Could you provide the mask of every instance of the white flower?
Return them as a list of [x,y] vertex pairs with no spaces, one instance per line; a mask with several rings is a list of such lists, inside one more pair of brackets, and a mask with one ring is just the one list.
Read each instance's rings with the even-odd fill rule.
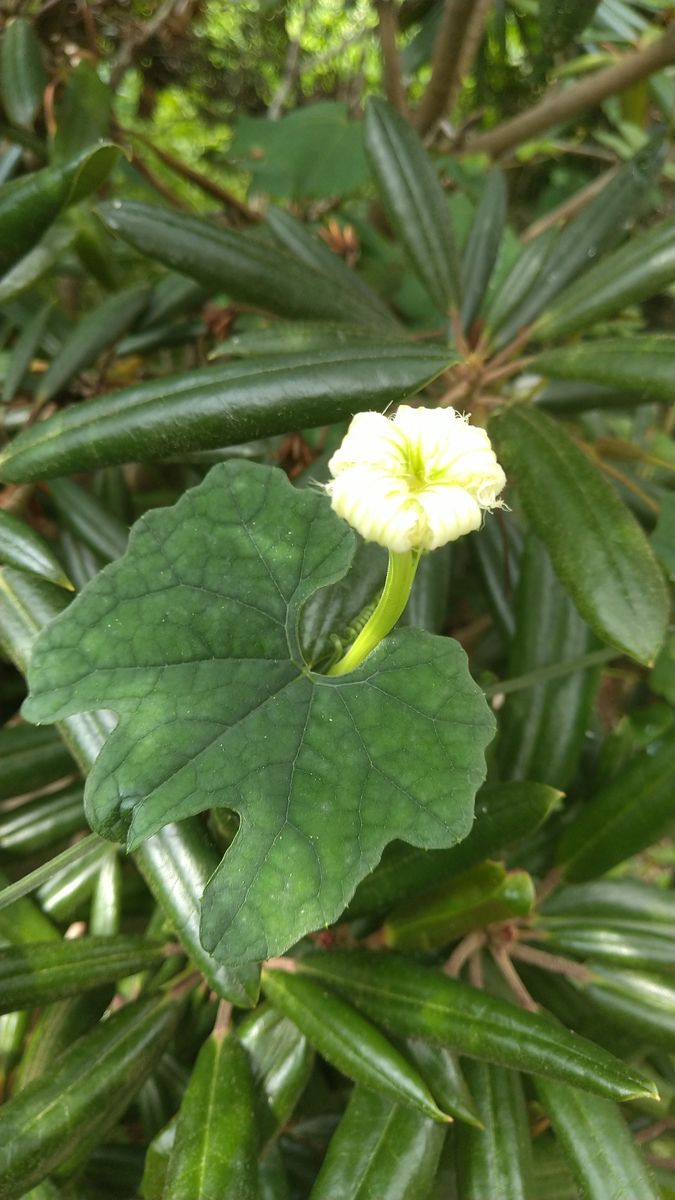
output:
[[376,411],[356,414],[342,443],[328,464],[333,479],[327,486],[333,509],[365,538],[396,552],[434,549],[480,527],[484,511],[501,506],[498,496],[507,481],[484,429],[471,425],[451,408],[414,408],[402,405],[391,420]]

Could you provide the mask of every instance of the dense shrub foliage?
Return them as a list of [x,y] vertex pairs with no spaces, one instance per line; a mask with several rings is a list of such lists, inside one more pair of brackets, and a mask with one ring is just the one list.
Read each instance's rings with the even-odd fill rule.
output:
[[[675,656],[668,587],[675,571],[672,412],[675,372],[672,124],[675,34],[671,4],[622,0],[322,4],[180,4],[11,10],[0,42],[0,719],[0,1200],[303,1200],[653,1200],[675,1196],[675,911],[673,833]],[[335,512],[325,485],[354,414],[394,412],[400,404],[457,410],[486,432],[506,475],[482,502],[483,526],[424,554],[392,540],[361,479],[355,525],[379,538],[367,542]],[[421,441],[410,449],[410,495],[437,483]]]

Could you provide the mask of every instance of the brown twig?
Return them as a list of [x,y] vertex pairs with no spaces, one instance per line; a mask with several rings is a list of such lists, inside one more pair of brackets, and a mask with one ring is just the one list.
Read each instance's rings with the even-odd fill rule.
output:
[[178,159],[157,145],[143,133],[133,130],[118,128],[121,135],[140,141],[173,172],[199,188],[205,193],[217,200],[227,209],[231,209],[241,218],[251,223],[260,221],[261,216],[229,191],[206,175]]
[[416,125],[421,134],[427,134],[447,112],[459,72],[463,46],[471,20],[476,0],[445,0],[444,10],[433,50],[431,78],[423,95],[416,117]]
[[465,963],[470,959],[471,955],[480,950],[485,943],[485,935],[483,931],[477,930],[468,934],[459,943],[443,966],[443,972],[450,977],[457,977]]
[[385,95],[390,104],[405,116],[407,112],[406,97],[402,74],[400,57],[397,43],[398,29],[397,10],[392,0],[374,0],[378,18],[378,30],[382,60]]
[[520,115],[502,122],[493,129],[469,139],[463,148],[468,154],[485,153],[495,158],[551,128],[597,106],[608,97],[622,92],[675,61],[675,28],[670,28],[662,37],[639,50],[627,53],[620,61],[581,80],[569,87],[560,87],[556,85],[547,92],[539,103]]
[[590,201],[596,197],[616,174],[619,167],[615,166],[606,172],[594,179],[586,186],[550,211],[543,217],[533,223],[520,236],[523,243],[529,242],[548,229],[571,218],[579,213]]
[[492,0],[475,0],[473,11],[470,16],[461,48],[458,65],[446,107],[446,111],[451,111],[464,79],[470,72],[481,44],[485,30],[488,14],[492,4]]
[[185,209],[187,207],[172,189],[165,184],[152,172],[143,159],[140,158],[137,153],[132,151],[131,158],[131,164],[148,183],[174,207]]
[[511,956],[540,967],[545,970],[575,978],[583,982],[590,982],[592,974],[586,967],[562,956],[552,954],[520,942],[516,942],[511,948]]
[[491,947],[491,952],[494,960],[504,979],[522,1007],[533,1012],[537,1012],[539,1007],[523,983],[514,967],[509,954],[504,947]]
[[654,1140],[659,1137],[662,1133],[667,1132],[675,1128],[675,1119],[672,1117],[665,1117],[650,1126],[637,1132],[634,1136],[635,1143],[639,1145],[647,1143]]

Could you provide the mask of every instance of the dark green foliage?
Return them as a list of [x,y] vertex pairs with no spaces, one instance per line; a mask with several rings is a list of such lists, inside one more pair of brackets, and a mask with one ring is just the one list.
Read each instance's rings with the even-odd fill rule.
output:
[[[0,1200],[666,1200],[674,1195],[675,991],[673,808],[675,670],[665,577],[672,574],[675,228],[668,137],[673,82],[666,68],[559,123],[557,104],[673,37],[648,17],[666,6],[630,3],[377,4],[390,105],[377,96],[377,34],[359,6],[269,4],[144,6],[30,6],[3,29],[0,66],[0,730]],[[505,505],[468,538],[423,555],[401,620],[352,672],[329,673],[366,623],[384,584],[388,550],[358,537],[330,508],[328,463],[355,413],[389,414],[403,402],[455,409],[488,430],[508,482]],[[479,121],[488,129],[539,99],[551,118],[494,164],[471,151]],[[430,70],[444,112],[422,142],[415,105]],[[390,19],[403,31],[406,78],[398,82]]]

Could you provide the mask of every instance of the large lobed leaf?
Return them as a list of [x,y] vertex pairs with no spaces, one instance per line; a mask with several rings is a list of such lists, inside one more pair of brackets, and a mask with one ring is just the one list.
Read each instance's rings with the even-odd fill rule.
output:
[[38,639],[32,659],[26,716],[37,723],[104,706],[119,714],[119,722],[90,775],[85,799],[93,828],[134,847],[168,823],[220,805],[240,814],[240,830],[205,891],[202,921],[203,944],[226,962],[250,962],[284,950],[305,932],[337,919],[361,878],[375,866],[386,844],[396,837],[425,848],[452,846],[470,831],[474,795],[484,776],[484,752],[495,722],[456,642],[407,628],[386,639],[358,669],[345,677],[318,676],[304,660],[298,636],[301,607],[312,593],[344,576],[353,557],[355,538],[318,491],[294,489],[279,471],[241,461],[214,467],[204,482],[172,508],[144,516],[134,529],[126,556],[106,569]]

